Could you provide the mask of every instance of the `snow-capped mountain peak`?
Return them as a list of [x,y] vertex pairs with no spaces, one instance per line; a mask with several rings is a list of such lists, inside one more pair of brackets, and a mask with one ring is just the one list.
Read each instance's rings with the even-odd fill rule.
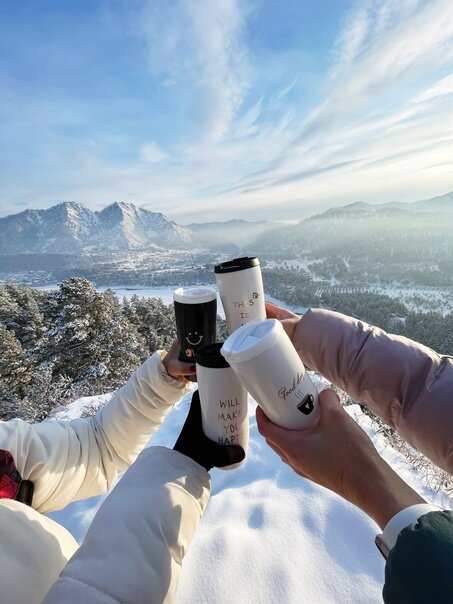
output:
[[166,247],[184,247],[191,242],[191,232],[185,227],[178,225],[162,214],[136,207],[133,203],[115,202],[97,212],[93,212],[80,203],[72,201],[64,201],[46,210],[26,210],[18,214],[0,218],[0,253],[69,252],[98,249],[133,249],[153,246]]

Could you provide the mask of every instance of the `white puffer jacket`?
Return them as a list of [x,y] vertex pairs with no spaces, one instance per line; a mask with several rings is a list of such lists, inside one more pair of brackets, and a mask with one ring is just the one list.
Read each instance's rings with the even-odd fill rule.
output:
[[[94,418],[30,425],[20,420],[0,422],[0,448],[11,452],[21,477],[34,482],[33,508],[9,499],[0,499],[0,602],[7,604],[39,604],[79,546],[68,531],[42,513],[60,509],[73,501],[105,493],[136,458],[173,405],[185,392],[185,384],[168,377],[157,352],[139,368],[127,383]],[[83,544],[45,601],[50,602],[164,602],[167,594],[174,593],[180,561],[209,497],[209,475],[203,468],[179,453],[158,447],[152,447],[144,452],[103,504]],[[157,598],[147,599],[150,593],[156,593]]]

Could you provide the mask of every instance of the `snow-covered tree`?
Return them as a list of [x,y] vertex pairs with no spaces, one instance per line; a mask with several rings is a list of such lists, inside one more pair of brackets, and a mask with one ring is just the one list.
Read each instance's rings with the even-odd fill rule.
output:
[[0,322],[9,329],[13,331],[16,337],[21,343],[25,350],[29,351],[39,345],[45,331],[44,319],[39,305],[40,295],[37,291],[27,287],[13,284],[9,284],[4,287],[0,293]]
[[7,418],[17,416],[30,421],[37,421],[45,417],[53,407],[75,397],[115,389],[123,384],[139,364],[156,349],[168,347],[176,336],[173,308],[163,304],[161,300],[133,298],[131,302],[120,303],[112,290],[99,293],[87,279],[73,278],[63,282],[57,291],[43,292],[16,285],[0,286],[0,417]]
[[125,315],[135,326],[138,332],[144,337],[149,354],[158,349],[168,349],[171,344],[176,338],[176,330],[174,312],[173,307],[165,305],[161,299],[155,298],[141,298],[136,295],[133,295],[129,304],[127,301],[123,302]]
[[0,323],[0,417],[8,416],[10,408],[15,405],[20,398],[21,389],[23,385],[22,352],[22,347],[12,331],[8,330],[4,325]]
[[145,355],[144,342],[134,327],[123,314],[121,306],[113,292],[109,291],[102,293],[97,292],[89,281],[81,278],[72,278],[62,283],[59,292],[55,293],[54,326],[50,333],[49,354],[53,361],[54,376],[68,375],[76,382],[87,384],[93,382],[114,386],[123,383],[137,366]]

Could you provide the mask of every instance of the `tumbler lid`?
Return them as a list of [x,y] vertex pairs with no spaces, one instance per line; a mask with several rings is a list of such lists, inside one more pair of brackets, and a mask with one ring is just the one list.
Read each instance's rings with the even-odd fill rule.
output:
[[180,287],[174,291],[173,296],[174,301],[187,304],[198,304],[212,301],[216,300],[217,296],[216,292],[213,288],[202,286],[204,287]]
[[244,362],[255,358],[264,352],[276,343],[279,338],[285,333],[282,324],[276,319],[267,319],[265,320],[255,320],[245,324],[232,333],[222,347],[221,352],[230,365]]
[[201,366],[209,368],[229,368],[230,366],[226,359],[222,355],[220,351],[223,345],[223,342],[206,345],[202,347],[197,351],[196,358],[196,363]]
[[215,265],[214,272],[220,274],[239,271],[255,267],[259,267],[260,265],[259,259],[256,257],[241,257]]

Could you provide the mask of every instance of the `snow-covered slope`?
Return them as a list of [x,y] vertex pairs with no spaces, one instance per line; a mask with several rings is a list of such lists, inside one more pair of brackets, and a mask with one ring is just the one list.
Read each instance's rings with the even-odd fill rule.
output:
[[175,223],[160,213],[152,212],[139,208],[132,204],[120,202],[111,204],[102,210],[98,215],[101,225],[101,230],[96,239],[97,245],[105,248],[116,249],[131,249],[145,246],[150,243],[168,247],[184,244],[189,244],[191,240],[191,234],[188,229]]
[[65,252],[75,250],[97,230],[99,221],[96,214],[92,212],[81,204],[74,202],[67,202],[56,205],[47,210],[26,210],[18,214],[0,218],[0,253],[42,252]]
[[107,249],[132,249],[152,246],[169,247],[185,247],[190,243],[192,235],[186,227],[178,225],[162,214],[136,207],[132,204],[120,202],[113,203],[99,212],[93,212],[78,202],[63,202],[47,210],[26,210],[18,214],[0,218],[0,253],[58,253],[62,252]]
[[[246,461],[238,469],[227,471],[215,469],[211,471],[213,490],[208,507],[185,559],[176,604],[301,604],[380,604],[384,572],[384,561],[374,545],[377,526],[360,511],[337,496],[300,477],[290,470],[268,446],[257,431],[255,417],[256,403],[250,398],[250,444]],[[372,430],[369,418],[361,413],[359,406],[349,406],[347,410],[371,436],[380,453],[404,479],[428,500],[448,509],[453,509],[453,502],[446,494],[437,493],[423,486],[421,475]],[[103,498],[99,497],[71,505],[51,517],[66,526],[80,542]],[[185,420],[190,398],[188,394],[174,409],[149,444],[172,447]],[[82,399],[58,411],[52,419],[70,419],[80,416],[86,407],[104,403],[108,397],[104,396],[98,401],[96,397]]]

